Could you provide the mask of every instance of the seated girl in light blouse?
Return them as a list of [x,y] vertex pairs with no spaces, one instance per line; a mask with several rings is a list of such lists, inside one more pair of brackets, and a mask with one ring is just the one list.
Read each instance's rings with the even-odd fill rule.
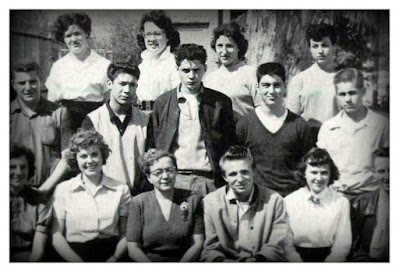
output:
[[350,217],[350,205],[347,199],[328,186],[339,178],[339,173],[337,168],[326,150],[318,148],[312,148],[303,158],[298,165],[296,174],[298,181],[304,184],[305,186],[285,197],[285,201],[289,219],[290,226],[293,233],[294,245],[299,255],[297,261],[300,259],[306,262],[344,262],[350,250],[352,239]]
[[127,251],[126,241],[125,237],[128,207],[131,198],[128,186],[119,181],[110,178],[103,174],[102,169],[107,160],[110,151],[100,134],[93,130],[79,130],[71,139],[69,149],[66,159],[71,168],[79,168],[81,173],[77,176],[58,185],[55,190],[53,203],[54,215],[52,230],[53,236],[53,246],[61,257],[70,262],[114,262],[120,260]]
[[188,191],[174,188],[176,177],[176,160],[175,156],[165,151],[155,149],[151,149],[143,155],[140,161],[141,166],[149,181],[154,187],[153,191],[143,193],[133,198],[130,205],[127,232],[127,240],[129,257],[135,261],[140,262],[185,262],[198,261],[203,245],[204,239],[204,225],[201,204],[201,197]]

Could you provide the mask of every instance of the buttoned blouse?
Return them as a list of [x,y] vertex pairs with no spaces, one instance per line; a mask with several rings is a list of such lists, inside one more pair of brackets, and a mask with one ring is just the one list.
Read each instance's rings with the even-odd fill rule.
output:
[[[303,187],[287,196],[284,200],[286,205],[290,225],[294,238],[294,245],[306,248],[331,247],[331,253],[327,260],[332,261],[345,261],[350,249],[352,240],[350,217],[350,205],[348,200],[331,188],[327,188],[317,195],[313,196],[307,187]],[[314,203],[310,198],[317,198],[319,204]]]
[[177,70],[177,66],[174,55],[170,51],[169,45],[157,60],[152,54],[146,50],[142,52],[141,56],[142,58],[142,63],[138,66],[140,70],[140,76],[136,93],[139,100],[142,101],[154,101],[162,94],[176,87],[180,83],[180,79]]
[[67,242],[86,242],[98,238],[109,238],[115,236],[119,236],[119,217],[127,217],[128,211],[128,206],[131,198],[128,186],[120,182],[110,178],[103,174],[101,185],[94,195],[87,189],[80,173],[79,175],[58,185],[55,190],[53,203],[54,215],[58,220],[65,220],[66,238]]
[[47,98],[51,101],[69,100],[89,102],[102,102],[104,98],[103,94],[108,90],[107,83],[107,71],[110,61],[91,50],[89,55],[83,62],[77,59],[73,53],[69,53],[54,63],[51,69],[50,74],[45,84],[48,90],[48,94]]
[[377,113],[370,109],[367,109],[367,114],[365,118],[357,123],[353,122],[343,110],[336,116],[324,123],[319,132],[317,146],[327,150],[338,168],[340,173],[340,177],[339,181],[334,182],[333,187],[343,192],[358,193],[373,191],[377,189],[378,183],[374,177],[372,157],[372,153],[379,148],[389,147],[389,122],[387,118]]

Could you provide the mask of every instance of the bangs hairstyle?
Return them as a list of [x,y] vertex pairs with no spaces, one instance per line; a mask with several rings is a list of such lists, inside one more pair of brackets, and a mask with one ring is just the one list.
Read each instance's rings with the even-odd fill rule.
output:
[[327,185],[328,186],[335,181],[339,179],[339,171],[328,152],[324,149],[318,148],[313,148],[307,152],[301,160],[297,167],[296,171],[294,173],[295,180],[299,182],[303,186],[307,185],[305,174],[306,169],[308,164],[314,167],[316,166],[329,165],[330,169],[330,178]]
[[226,161],[243,160],[247,160],[253,168],[254,161],[251,153],[249,149],[244,146],[237,145],[235,146],[231,146],[224,154],[220,159],[219,162],[219,166],[223,174],[225,173],[223,166],[224,165]]
[[34,175],[35,171],[35,157],[33,152],[29,149],[23,146],[16,144],[11,144],[10,149],[10,160],[24,156],[26,157],[28,165],[28,175],[27,180],[31,179]]
[[374,163],[377,157],[384,158],[389,158],[389,148],[380,148],[376,150],[375,150],[372,155],[372,160],[374,165]]
[[144,154],[139,158],[139,164],[143,173],[147,175],[150,174],[150,167],[154,165],[158,160],[164,157],[169,157],[172,161],[174,166],[177,167],[177,164],[176,157],[172,154],[164,150],[160,150],[153,148],[151,149],[150,149]]
[[363,89],[364,85],[364,81],[363,76],[357,69],[353,68],[348,68],[338,71],[334,77],[334,84],[336,88],[337,84],[342,83],[350,82],[354,83],[355,87],[360,90],[361,89]]
[[15,74],[13,73],[20,72],[36,72],[38,75],[39,68],[39,64],[38,66],[37,62],[30,60],[27,61],[15,63],[11,65],[11,69],[12,73],[11,74],[11,80],[15,79]]
[[54,23],[53,28],[53,33],[55,40],[59,42],[64,43],[64,37],[65,33],[71,25],[78,25],[87,35],[89,38],[91,31],[91,20],[89,16],[85,13],[83,12],[79,12],[81,13],[70,13],[64,14],[59,16]]
[[263,76],[268,75],[276,75],[280,77],[285,84],[286,77],[285,74],[285,69],[283,65],[279,63],[271,62],[268,63],[265,63],[260,65],[257,69],[257,80],[259,84],[259,82]]
[[310,40],[313,39],[313,41],[320,42],[323,38],[327,37],[330,38],[331,42],[334,46],[337,40],[337,34],[335,28],[331,25],[323,23],[320,24],[312,24],[308,26],[306,33],[306,39],[308,42],[309,47],[310,45]]
[[174,54],[175,56],[177,66],[180,66],[181,62],[185,60],[194,61],[196,60],[201,62],[204,66],[205,65],[207,58],[206,49],[205,51],[204,47],[197,44],[182,44],[176,49]]
[[138,67],[137,66],[133,66],[126,63],[112,63],[108,66],[107,71],[107,75],[109,79],[113,82],[117,76],[121,73],[125,73],[133,76],[134,77],[138,80],[140,75],[140,71]]
[[111,151],[108,146],[105,142],[102,135],[97,132],[98,131],[92,130],[86,130],[79,128],[77,132],[71,137],[69,147],[69,152],[66,152],[66,160],[69,166],[74,170],[79,170],[76,157],[80,150],[81,149],[86,149],[92,145],[98,146],[102,156],[103,165],[105,165]]
[[210,45],[216,52],[216,42],[219,38],[221,36],[225,36],[233,40],[236,44],[238,48],[238,59],[243,61],[248,48],[248,42],[243,35],[240,30],[240,26],[236,23],[235,22],[231,22],[231,23],[224,24],[214,29],[213,34],[213,38]]
[[165,34],[168,41],[167,44],[171,49],[172,52],[176,47],[180,45],[180,35],[173,25],[171,19],[164,11],[158,10],[154,10],[144,14],[141,20],[140,25],[139,31],[136,37],[138,44],[142,50],[146,50],[145,43],[143,34],[144,30],[144,24],[147,22],[152,22],[158,27],[165,31]]

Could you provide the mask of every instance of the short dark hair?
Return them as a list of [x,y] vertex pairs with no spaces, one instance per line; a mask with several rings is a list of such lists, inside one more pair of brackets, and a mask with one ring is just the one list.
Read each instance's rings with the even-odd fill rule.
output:
[[323,23],[319,23],[321,24],[310,24],[307,29],[306,34],[306,38],[308,42],[308,43],[310,47],[310,40],[312,39],[317,42],[320,42],[323,38],[327,37],[330,38],[331,42],[334,46],[337,40],[337,34],[335,28],[331,25]]
[[282,80],[284,83],[286,79],[285,70],[284,66],[282,64],[274,62],[268,62],[270,63],[265,63],[260,65],[257,69],[257,80],[259,84],[259,82],[263,76],[268,75],[275,75],[279,76]]
[[138,67],[134,65],[135,66],[125,63],[111,63],[108,67],[107,71],[107,75],[109,79],[113,82],[117,76],[121,73],[125,73],[131,75],[137,79],[138,80],[140,76],[140,71]]
[[29,149],[23,146],[13,143],[12,143],[10,147],[10,160],[13,159],[18,158],[22,156],[25,156],[27,160],[28,164],[28,180],[34,176],[35,170],[35,156],[33,152]]
[[164,157],[169,157],[172,161],[174,166],[177,167],[177,164],[176,157],[172,154],[164,150],[162,150],[153,148],[151,149],[150,149],[144,154],[139,158],[139,164],[143,173],[147,175],[150,174],[150,167],[154,165],[158,160]]
[[89,36],[90,36],[91,30],[91,20],[89,16],[85,13],[84,12],[80,12],[78,13],[70,13],[64,14],[59,16],[54,23],[53,28],[53,34],[55,38],[56,41],[64,43],[64,37],[65,33],[71,25],[77,25]]
[[238,145],[234,145],[236,146],[231,146],[223,155],[220,159],[219,162],[219,166],[223,174],[225,173],[223,166],[224,165],[226,161],[243,160],[248,160],[251,166],[253,167],[254,161],[253,157],[250,151],[247,147]]
[[197,44],[183,44],[178,47],[174,53],[176,61],[177,66],[180,66],[181,62],[185,60],[185,59],[188,60],[192,61],[196,60],[201,62],[204,66],[206,64],[207,56],[206,51],[203,46],[201,46]]
[[78,168],[76,156],[80,149],[85,149],[92,145],[98,146],[101,153],[104,165],[105,165],[111,151],[108,146],[105,142],[103,136],[95,130],[87,130],[79,128],[77,132],[71,137],[69,145],[69,150],[66,154],[66,159],[67,163],[71,168],[75,170],[79,170]]
[[143,35],[144,29],[144,24],[147,22],[152,22],[158,27],[164,30],[166,37],[168,40],[167,45],[170,45],[172,52],[180,43],[180,35],[173,25],[171,19],[164,11],[160,10],[153,10],[145,13],[141,19],[139,31],[136,37],[138,45],[144,50],[146,48]]
[[224,24],[218,27],[213,30],[213,38],[210,45],[216,52],[216,42],[220,36],[225,36],[233,40],[236,44],[238,48],[238,59],[243,60],[247,51],[248,47],[248,42],[243,35],[240,30],[240,26],[236,23],[235,22],[231,22],[231,23]]
[[334,83],[335,87],[340,83],[350,82],[354,83],[355,87],[359,89],[363,89],[364,84],[363,81],[363,76],[360,71],[354,68],[347,68],[339,71],[335,74],[334,79]]
[[330,179],[328,185],[332,184],[334,181],[338,180],[340,175],[337,167],[329,154],[325,149],[314,147],[305,154],[297,166],[297,168],[294,172],[294,176],[297,181],[303,186],[307,185],[305,174],[306,169],[308,164],[312,166],[319,166],[327,164],[330,168]]
[[36,72],[38,75],[39,68],[39,64],[38,66],[37,62],[30,60],[25,60],[27,61],[18,62],[11,65],[11,80],[15,79],[15,73],[18,72]]
[[377,157],[384,158],[389,158],[389,148],[387,147],[383,148],[380,148],[374,151],[372,155],[372,163],[374,164],[375,161]]

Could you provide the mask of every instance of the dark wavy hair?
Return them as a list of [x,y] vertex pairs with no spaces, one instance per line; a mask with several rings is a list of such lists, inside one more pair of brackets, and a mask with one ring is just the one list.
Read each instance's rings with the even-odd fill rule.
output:
[[236,23],[235,22],[231,22],[231,23],[224,24],[218,27],[213,30],[213,38],[210,45],[216,52],[216,42],[220,36],[225,36],[232,39],[236,44],[238,48],[238,59],[240,60],[244,60],[248,47],[248,42],[243,35],[240,30],[240,26]]
[[125,73],[131,75],[137,79],[138,80],[140,76],[140,71],[138,67],[125,63],[112,63],[108,66],[107,71],[107,75],[109,79],[113,82],[117,76],[121,73]]
[[386,148],[380,148],[374,151],[372,155],[372,159],[373,163],[373,165],[377,157],[384,158],[389,158],[389,148],[385,147]]
[[223,175],[225,171],[223,167],[226,161],[243,160],[248,160],[253,168],[254,164],[254,160],[252,155],[250,151],[247,147],[238,145],[236,145],[230,147],[219,160],[219,166],[222,172]]
[[103,136],[95,130],[85,130],[80,128],[75,134],[71,137],[69,145],[69,152],[66,152],[66,155],[65,155],[67,163],[71,169],[75,170],[79,170],[76,157],[80,149],[87,149],[89,146],[94,145],[98,146],[102,156],[103,161],[103,165],[105,165],[111,151],[108,146],[105,142]]
[[167,45],[169,45],[172,51],[178,46],[180,45],[180,35],[173,25],[171,18],[162,10],[153,10],[145,13],[141,19],[139,31],[136,36],[137,40],[137,43],[143,51],[146,49],[143,35],[144,29],[144,24],[147,22],[152,22],[158,27],[164,30],[166,35],[167,41],[168,39]]
[[89,16],[85,13],[84,12],[81,12],[77,13],[69,13],[61,15],[57,18],[53,25],[53,33],[55,40],[59,42],[64,43],[64,37],[65,33],[71,25],[78,25],[87,35],[89,38],[91,31],[91,20]]
[[204,66],[206,64],[207,56],[206,50],[201,46],[197,44],[182,44],[175,50],[174,54],[177,66],[179,67],[182,61],[187,60],[193,61],[196,60],[200,61]]
[[331,42],[334,46],[337,40],[337,34],[335,28],[331,25],[323,23],[319,23],[321,24],[312,24],[308,26],[306,33],[306,39],[310,47],[310,40],[312,39],[317,42],[320,42],[323,38],[328,37],[330,38]]
[[268,75],[275,75],[279,76],[282,80],[284,83],[286,79],[285,70],[284,66],[282,64],[274,62],[268,62],[270,63],[265,63],[260,65],[257,69],[257,79],[258,83],[263,76]]
[[33,152],[29,149],[23,146],[13,143],[10,147],[10,160],[13,159],[18,158],[22,156],[25,156],[27,160],[28,164],[28,176],[27,178],[28,180],[34,176],[35,170],[35,156]]
[[330,178],[327,186],[331,185],[334,181],[338,180],[340,175],[339,171],[328,152],[324,149],[318,148],[315,147],[308,151],[301,160],[297,166],[297,168],[294,172],[294,176],[297,182],[298,182],[303,186],[307,186],[307,184],[305,176],[305,172],[308,165],[314,166],[329,165],[330,169]]
[[363,89],[364,85],[364,80],[363,76],[360,71],[354,68],[347,68],[339,71],[335,74],[334,79],[334,84],[335,86],[340,83],[352,82],[355,86],[355,87],[359,89]]
[[30,60],[25,60],[25,61],[14,63],[11,64],[11,80],[14,80],[15,78],[15,73],[18,72],[36,72],[37,75],[39,71],[39,66],[37,63],[37,62]]
[[164,150],[161,150],[153,148],[151,149],[150,149],[144,154],[139,158],[139,164],[143,173],[147,175],[150,174],[150,167],[154,165],[158,160],[164,157],[169,157],[172,161],[174,166],[177,168],[177,164],[176,157],[172,154]]

